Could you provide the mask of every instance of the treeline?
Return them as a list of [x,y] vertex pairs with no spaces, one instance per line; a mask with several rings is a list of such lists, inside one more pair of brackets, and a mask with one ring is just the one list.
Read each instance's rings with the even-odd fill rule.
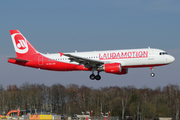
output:
[[96,89],[90,87],[84,86],[80,86],[73,84],[68,85],[64,86],[60,84],[55,84],[51,86],[47,86],[43,84],[33,84],[25,83],[18,87],[15,85],[9,85],[5,90],[1,84],[0,87],[0,113],[7,112],[14,109],[29,110],[48,110],[53,113],[66,115],[71,116],[74,114],[81,114],[84,112],[93,110],[93,116],[101,116],[101,112],[105,113],[110,111],[112,116],[119,116],[123,119],[127,116],[132,116],[136,119],[151,118],[153,119],[159,117],[171,117],[177,120],[179,119],[180,101],[180,87],[177,85],[168,85],[162,88],[158,87],[155,89],[148,88],[146,87],[138,89],[133,86],[121,87],[116,86],[112,87],[104,87]]

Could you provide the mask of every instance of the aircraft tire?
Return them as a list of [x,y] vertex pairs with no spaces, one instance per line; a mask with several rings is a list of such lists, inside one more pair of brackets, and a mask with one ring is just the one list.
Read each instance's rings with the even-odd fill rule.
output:
[[93,74],[91,74],[90,77],[91,80],[94,80],[96,76]]
[[155,75],[155,73],[151,73],[151,77],[154,77]]
[[96,81],[97,79],[98,81],[102,78],[101,77],[100,75],[96,75],[95,79],[96,77]]

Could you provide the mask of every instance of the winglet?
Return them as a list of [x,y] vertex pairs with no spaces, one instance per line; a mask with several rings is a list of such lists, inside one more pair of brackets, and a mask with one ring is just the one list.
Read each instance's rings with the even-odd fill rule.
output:
[[64,54],[65,53],[59,52],[60,53],[60,57],[62,57]]

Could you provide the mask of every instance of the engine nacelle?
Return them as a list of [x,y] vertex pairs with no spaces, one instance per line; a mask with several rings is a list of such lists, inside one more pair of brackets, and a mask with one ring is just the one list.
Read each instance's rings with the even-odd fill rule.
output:
[[119,74],[127,74],[128,73],[128,69],[126,69],[122,68],[120,63],[107,63],[109,64],[104,64],[103,68],[101,70],[105,71],[106,73]]

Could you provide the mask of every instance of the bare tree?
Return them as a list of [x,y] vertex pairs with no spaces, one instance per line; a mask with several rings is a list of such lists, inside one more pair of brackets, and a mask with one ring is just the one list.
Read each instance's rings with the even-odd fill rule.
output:
[[126,109],[127,109],[127,106],[129,102],[130,98],[132,94],[135,89],[134,86],[127,86],[129,87],[125,87],[121,88],[121,93],[120,94],[121,100],[121,104],[122,116],[122,120],[126,119],[124,118]]

